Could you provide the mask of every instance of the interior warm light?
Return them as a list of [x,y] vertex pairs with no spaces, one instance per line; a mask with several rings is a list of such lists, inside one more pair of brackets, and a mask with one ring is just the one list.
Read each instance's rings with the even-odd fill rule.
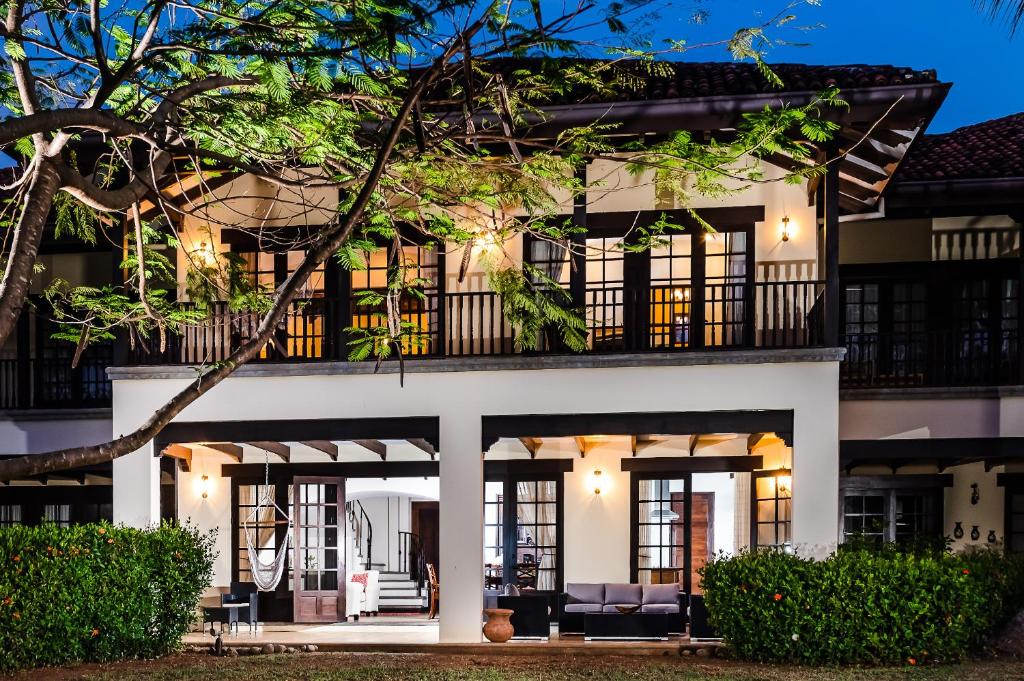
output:
[[483,253],[490,253],[497,249],[498,245],[497,239],[493,231],[486,231],[477,236],[474,242],[474,247]]
[[792,233],[791,221],[788,216],[784,216],[781,221],[781,238],[783,242],[789,241]]
[[776,479],[777,488],[780,496],[788,496],[791,494],[792,478],[790,475],[779,475]]
[[203,499],[207,499],[209,495],[210,482],[208,474],[201,477],[200,486],[201,496]]
[[197,264],[204,266],[211,266],[216,263],[216,255],[212,246],[205,241],[202,241],[197,248],[192,251],[192,255]]
[[676,301],[688,301],[690,298],[690,288],[675,288],[672,292],[673,299]]
[[602,491],[602,470],[595,470],[593,473],[593,477],[594,495],[600,495]]

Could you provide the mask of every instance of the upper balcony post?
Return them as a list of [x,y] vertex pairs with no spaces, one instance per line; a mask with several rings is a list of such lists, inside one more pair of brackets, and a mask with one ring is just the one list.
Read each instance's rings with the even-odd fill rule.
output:
[[[828,164],[826,174],[821,178],[816,191],[816,205],[818,229],[819,259],[819,271],[824,268],[824,344],[829,347],[839,346],[839,333],[841,321],[841,304],[839,272],[839,165],[836,161]],[[839,148],[830,145],[825,155],[826,162],[835,158]]]
[[[582,308],[586,305],[586,232],[571,235],[570,241],[570,291],[573,307]],[[572,217],[574,226],[586,231],[587,225],[587,164],[585,160],[576,170],[576,176],[584,189],[580,194],[574,197],[573,213]]]
[[1021,225],[1018,236],[1017,298],[1016,349],[1016,378],[1020,384],[1024,384],[1024,346],[1024,208],[1014,215],[1014,220]]

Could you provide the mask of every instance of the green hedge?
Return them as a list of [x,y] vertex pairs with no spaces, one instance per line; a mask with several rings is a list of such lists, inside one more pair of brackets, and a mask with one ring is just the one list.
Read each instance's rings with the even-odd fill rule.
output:
[[1024,558],[986,550],[957,555],[941,551],[907,553],[890,546],[877,549],[860,548],[842,549],[825,560],[815,561],[777,551],[746,552],[734,557],[718,556],[703,569],[702,586],[711,621],[735,653],[743,659],[770,662],[788,661],[809,664],[921,663],[932,661],[955,661],[983,647],[987,638],[1024,606]]
[[126,658],[152,658],[175,650],[193,622],[201,593],[211,582],[213,559],[213,538],[192,528],[167,525],[153,530],[139,530],[102,523],[61,528],[48,523],[38,527],[12,526],[0,530],[0,670],[63,664],[79,661],[105,661]]

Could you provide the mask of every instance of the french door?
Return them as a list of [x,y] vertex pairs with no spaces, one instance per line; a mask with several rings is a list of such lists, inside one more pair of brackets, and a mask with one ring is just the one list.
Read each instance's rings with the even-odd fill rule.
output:
[[295,537],[294,546],[293,575],[294,621],[298,623],[331,622],[342,621],[345,616],[345,587],[344,479],[333,477],[297,477],[293,481],[293,513]]
[[687,473],[653,474],[634,473],[632,477],[631,570],[633,581],[645,584],[680,583],[685,592],[690,593],[693,581],[691,566],[692,522],[692,475]]

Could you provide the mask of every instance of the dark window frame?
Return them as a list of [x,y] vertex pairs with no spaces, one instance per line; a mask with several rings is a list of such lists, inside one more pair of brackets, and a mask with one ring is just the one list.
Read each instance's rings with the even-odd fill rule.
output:
[[[793,496],[792,481],[787,496],[780,495],[778,481],[773,486],[773,497],[758,497],[757,479],[787,476],[792,480],[792,470],[788,468],[774,469],[751,472],[750,495],[750,548],[767,547],[779,548],[792,543],[792,502]],[[774,501],[775,514],[773,521],[759,521],[758,509],[758,501]],[[759,525],[773,525],[775,542],[771,544],[761,544],[758,540],[758,533]],[[781,501],[789,501],[789,518],[785,520],[779,520],[779,505]],[[785,539],[780,542],[780,529],[783,525],[785,529]]]
[[[658,480],[663,481],[682,480],[684,484],[683,513],[682,519],[684,536],[683,541],[683,564],[680,568],[683,574],[682,583],[684,593],[690,593],[692,588],[691,570],[692,562],[691,554],[692,540],[692,473],[666,470],[657,472],[651,471],[630,471],[630,580],[634,583],[639,583],[640,519],[640,481]],[[663,546],[659,541],[659,548]],[[656,525],[662,526],[663,522]],[[670,548],[676,545],[670,544]]]
[[[869,534],[878,535],[883,542],[915,541],[939,539],[943,536],[944,508],[944,489],[952,484],[950,476],[844,476],[840,477],[838,530],[841,543],[847,540],[846,523],[846,501],[847,497],[868,496],[883,498],[882,516],[885,522],[880,531]],[[899,537],[899,497],[915,497],[923,499],[925,504],[931,504],[931,508],[918,515],[931,516],[932,530],[916,533],[911,537]]]

